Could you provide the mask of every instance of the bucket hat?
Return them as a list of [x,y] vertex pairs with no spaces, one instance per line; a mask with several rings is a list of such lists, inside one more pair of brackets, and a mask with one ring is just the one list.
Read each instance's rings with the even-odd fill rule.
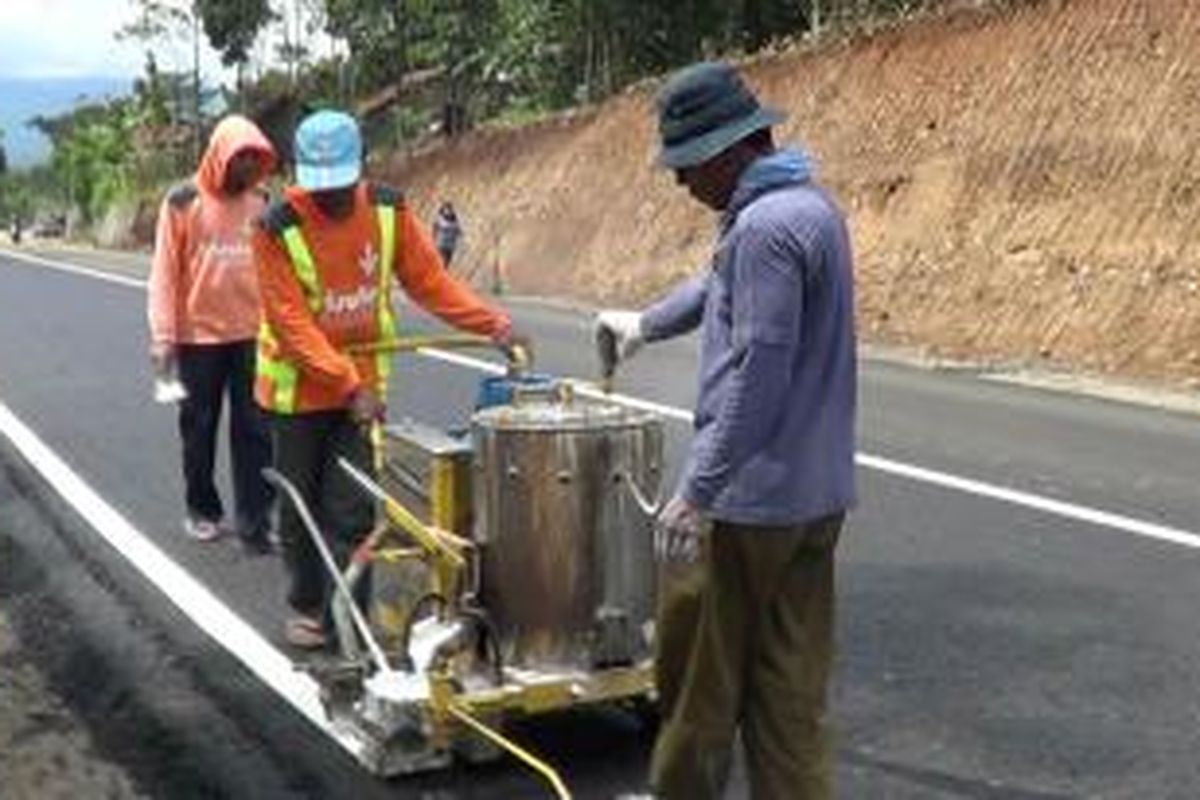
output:
[[361,136],[358,125],[350,115],[340,111],[322,110],[308,116],[302,120],[295,133],[296,182],[303,190],[318,191],[345,188],[356,183],[360,178],[363,152]]
[[777,124],[786,116],[776,109],[761,106],[754,94],[747,88],[733,67],[726,62],[702,62],[685,68],[671,77],[657,95],[657,104],[661,148],[658,158],[659,165],[672,169],[694,166],[710,159],[755,131]]

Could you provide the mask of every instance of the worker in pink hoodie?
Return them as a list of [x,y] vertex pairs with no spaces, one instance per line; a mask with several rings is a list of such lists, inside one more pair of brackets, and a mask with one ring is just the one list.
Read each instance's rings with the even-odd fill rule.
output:
[[[148,294],[148,311],[153,365],[158,375],[177,373],[185,393],[178,408],[186,498],[185,533],[198,541],[212,541],[232,529],[252,554],[269,552],[269,511],[273,496],[261,473],[272,457],[265,416],[253,400],[256,340],[260,319],[257,275],[249,242],[253,223],[266,207],[267,197],[260,184],[275,168],[275,152],[265,136],[249,119],[231,114],[216,126],[194,177],[170,190],[160,207]],[[216,439],[224,395],[229,398],[231,463],[233,472],[234,518],[229,520],[214,482]]]

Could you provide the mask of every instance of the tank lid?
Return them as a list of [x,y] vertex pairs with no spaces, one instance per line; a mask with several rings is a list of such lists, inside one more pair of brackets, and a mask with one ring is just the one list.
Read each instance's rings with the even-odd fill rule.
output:
[[501,430],[574,431],[600,430],[616,428],[639,427],[651,422],[656,418],[650,412],[605,402],[577,398],[569,402],[538,399],[507,405],[496,406],[478,411],[472,416],[472,425]]

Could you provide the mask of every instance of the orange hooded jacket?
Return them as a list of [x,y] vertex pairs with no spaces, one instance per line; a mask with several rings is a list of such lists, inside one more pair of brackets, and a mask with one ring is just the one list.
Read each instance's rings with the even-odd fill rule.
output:
[[275,154],[270,142],[250,120],[234,114],[223,119],[215,128],[193,179],[169,191],[160,208],[148,292],[148,316],[152,342],[157,345],[184,344],[214,344],[255,339],[260,319],[257,278],[250,243],[253,224],[267,204],[264,194],[253,188],[233,197],[222,190],[229,162],[238,153],[249,149],[261,155],[264,176],[274,168]]

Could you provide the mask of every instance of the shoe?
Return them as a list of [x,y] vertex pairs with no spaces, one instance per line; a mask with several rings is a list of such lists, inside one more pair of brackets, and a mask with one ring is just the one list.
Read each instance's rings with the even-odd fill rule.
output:
[[260,533],[256,534],[239,536],[243,550],[248,556],[259,556],[268,555],[272,553],[274,549],[272,542],[266,534]]
[[297,616],[290,619],[285,623],[284,636],[288,644],[301,649],[314,650],[323,648],[326,643],[326,639],[321,621],[312,617],[302,616]]
[[194,540],[205,543],[214,541],[222,537],[222,530],[219,522],[207,519],[187,517],[184,521],[183,528],[186,535]]

